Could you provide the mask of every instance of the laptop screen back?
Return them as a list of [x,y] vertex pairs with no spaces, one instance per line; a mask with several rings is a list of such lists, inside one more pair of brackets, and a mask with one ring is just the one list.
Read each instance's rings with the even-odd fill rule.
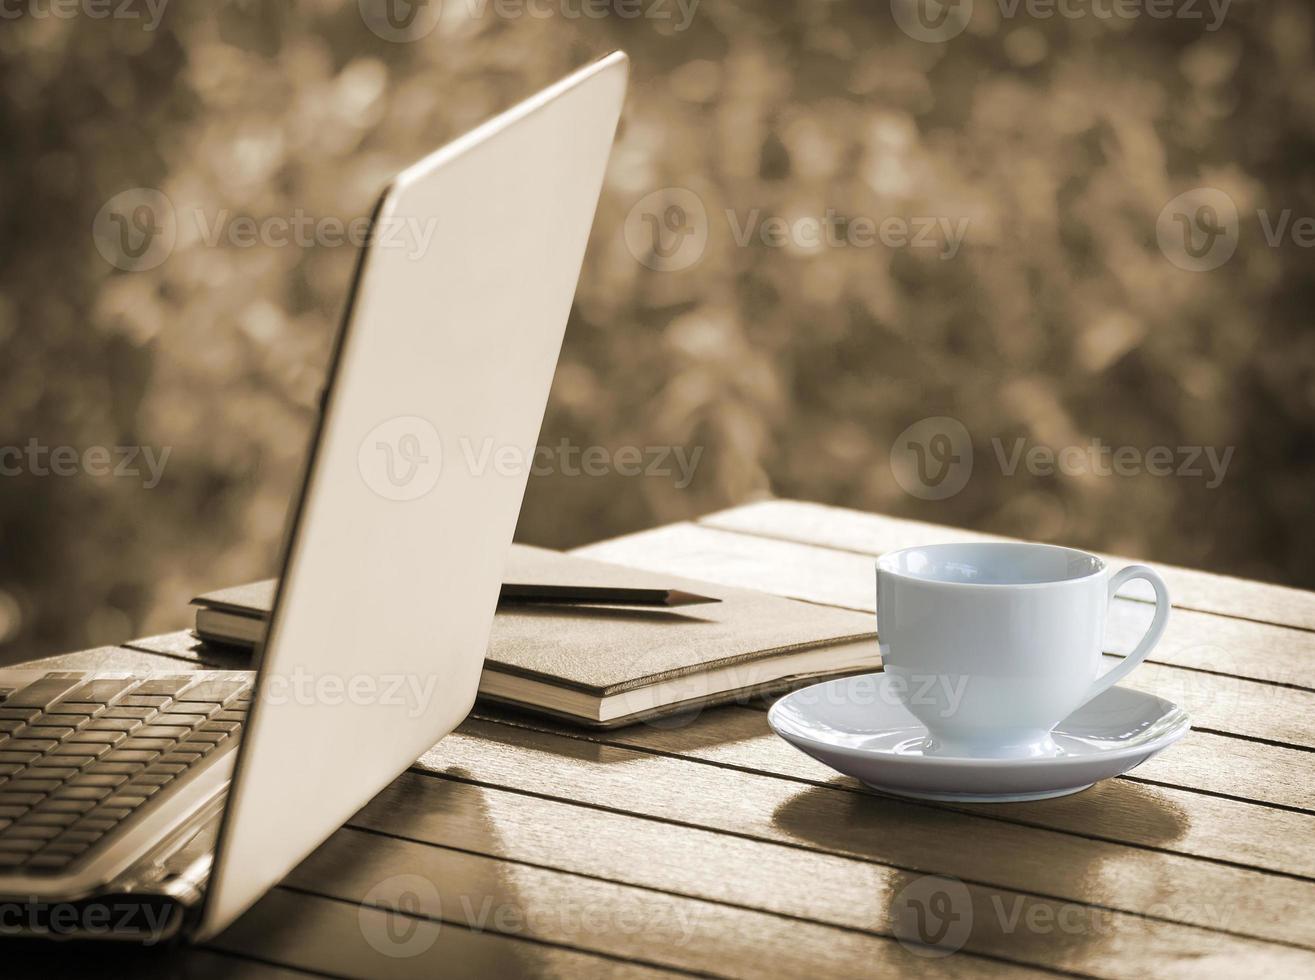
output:
[[618,53],[593,64],[444,148],[398,177],[379,202],[375,235],[363,258],[331,373],[302,494],[292,517],[281,585],[224,819],[202,922],[203,937],[222,930],[469,712],[474,701],[502,576],[624,94],[628,62]]

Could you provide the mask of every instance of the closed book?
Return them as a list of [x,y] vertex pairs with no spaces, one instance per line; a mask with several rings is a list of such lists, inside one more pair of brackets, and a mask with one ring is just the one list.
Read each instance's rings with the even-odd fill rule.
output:
[[[519,583],[677,590],[721,601],[677,608],[584,604],[500,605],[494,620],[479,697],[593,727],[612,727],[710,705],[787,690],[814,680],[876,668],[880,661],[872,615],[638,570],[517,544],[509,555],[505,578]],[[205,641],[250,646],[262,639],[275,589],[273,579],[198,596],[197,632]]]

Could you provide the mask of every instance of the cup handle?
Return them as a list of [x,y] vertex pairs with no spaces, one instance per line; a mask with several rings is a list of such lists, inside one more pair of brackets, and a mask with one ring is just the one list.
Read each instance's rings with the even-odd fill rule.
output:
[[1171,608],[1168,588],[1161,576],[1151,568],[1143,565],[1129,565],[1112,576],[1108,584],[1108,597],[1111,603],[1123,585],[1134,579],[1144,579],[1152,585],[1156,596],[1155,611],[1151,624],[1136,647],[1122,662],[1100,676],[1094,681],[1089,693],[1084,700],[1084,704],[1120,681],[1133,671],[1149,654],[1159,641],[1167,625]]

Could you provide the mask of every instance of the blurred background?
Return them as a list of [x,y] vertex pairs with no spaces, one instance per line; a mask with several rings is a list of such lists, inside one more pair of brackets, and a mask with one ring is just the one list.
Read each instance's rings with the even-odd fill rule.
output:
[[[1311,333],[1315,117],[1312,11],[1307,0],[1128,3],[1016,0],[528,0],[85,1],[62,8],[16,1],[0,17],[0,445],[18,451],[0,456],[0,660],[40,655],[188,626],[195,592],[271,575],[356,248],[335,232],[366,215],[386,178],[431,149],[594,57],[621,46],[633,56],[632,85],[540,441],[546,447],[679,447],[693,471],[639,474],[533,476],[517,538],[563,548],[773,495],[814,500],[1314,588],[1315,336]],[[1070,454],[1064,471],[1022,461],[1035,448]],[[301,218],[313,228],[304,241],[259,234]],[[1121,472],[1111,472],[1098,447],[1126,450]],[[937,469],[961,466],[944,489]]]

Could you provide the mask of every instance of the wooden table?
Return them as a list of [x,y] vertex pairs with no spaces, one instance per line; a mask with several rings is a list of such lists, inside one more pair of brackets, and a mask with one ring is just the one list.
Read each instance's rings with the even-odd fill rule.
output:
[[[302,972],[373,977],[708,974],[745,976],[1014,975],[1289,977],[1315,973],[1315,594],[1164,567],[1177,607],[1163,642],[1129,683],[1184,703],[1195,722],[1190,736],[1132,773],[1066,799],[1002,805],[932,804],[877,796],[799,753],[768,731],[763,705],[719,707],[682,724],[651,724],[598,734],[484,708],[416,763],[210,947],[113,951],[8,945],[7,965],[74,972],[92,967],[173,976],[273,975]],[[583,555],[859,610],[873,609],[873,555],[911,544],[986,536],[809,504],[772,500],[586,547]],[[61,666],[242,666],[179,633],[57,659]],[[895,912],[920,904],[957,926],[962,948],[936,956],[894,935]],[[1145,596],[1116,601],[1107,647],[1126,653],[1150,618]]]

